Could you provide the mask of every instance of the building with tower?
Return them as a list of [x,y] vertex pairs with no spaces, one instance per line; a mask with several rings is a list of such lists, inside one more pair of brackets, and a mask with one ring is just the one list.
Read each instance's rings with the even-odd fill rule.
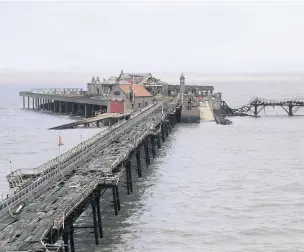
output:
[[182,72],[180,79],[180,90],[181,98],[182,96],[185,92],[185,78]]

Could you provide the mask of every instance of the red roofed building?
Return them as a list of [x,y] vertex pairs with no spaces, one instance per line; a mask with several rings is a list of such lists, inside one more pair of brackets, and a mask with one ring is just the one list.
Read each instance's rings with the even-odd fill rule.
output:
[[136,111],[153,103],[153,96],[143,85],[135,84],[125,84],[123,85],[116,85],[113,89],[109,94],[108,99],[109,104],[108,105],[108,112],[113,113],[126,113],[132,110]]

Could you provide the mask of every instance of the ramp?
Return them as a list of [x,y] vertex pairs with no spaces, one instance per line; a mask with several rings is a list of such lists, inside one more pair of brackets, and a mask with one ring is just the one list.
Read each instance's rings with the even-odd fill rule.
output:
[[203,121],[214,121],[214,118],[212,106],[211,102],[207,100],[203,100],[201,101],[200,102],[200,120]]

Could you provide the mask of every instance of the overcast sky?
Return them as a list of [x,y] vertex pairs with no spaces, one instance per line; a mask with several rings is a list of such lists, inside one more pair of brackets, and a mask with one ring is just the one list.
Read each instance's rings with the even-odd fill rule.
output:
[[169,2],[165,3],[157,2],[129,2],[114,2],[68,3],[0,3],[0,70],[7,71],[11,69],[18,71],[117,71],[122,68],[127,71],[176,72],[186,71],[211,73],[248,72],[273,72],[304,71],[304,3],[297,3],[237,3]]

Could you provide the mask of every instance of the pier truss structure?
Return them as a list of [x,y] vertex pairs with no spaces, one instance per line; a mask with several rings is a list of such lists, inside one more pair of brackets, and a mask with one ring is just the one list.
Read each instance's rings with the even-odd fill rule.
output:
[[101,215],[100,198],[106,190],[110,189],[113,196],[112,205],[114,209],[114,214],[118,215],[121,208],[118,185],[123,175],[128,194],[133,192],[131,163],[134,163],[138,177],[142,177],[143,171],[143,162],[147,168],[151,163],[151,158],[156,157],[156,149],[161,149],[161,144],[168,136],[176,122],[176,104],[170,104],[162,102],[156,102],[138,113],[131,116],[129,120],[125,120],[117,123],[58,157],[30,171],[18,170],[8,175],[9,184],[16,190],[13,195],[0,203],[0,251],[25,251],[32,252],[55,251],[75,252],[74,232],[75,228],[81,228],[73,224],[88,207],[92,207],[92,225],[84,228],[93,229],[96,245],[104,234]]
[[302,107],[304,107],[304,99],[291,99],[275,100],[259,98],[253,98],[248,104],[239,108],[235,109],[230,108],[226,103],[227,102],[222,101],[221,112],[221,113],[226,115],[229,116],[253,116],[257,117],[261,111],[267,107],[280,107],[289,115],[287,116],[292,116]]

